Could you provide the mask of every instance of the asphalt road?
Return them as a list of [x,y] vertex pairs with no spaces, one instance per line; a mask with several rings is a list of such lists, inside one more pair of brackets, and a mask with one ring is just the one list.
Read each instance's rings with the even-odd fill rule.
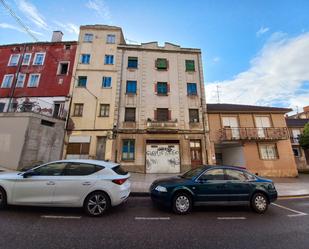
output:
[[112,210],[102,218],[89,218],[79,209],[14,207],[10,207],[6,210],[0,211],[0,249],[20,249],[53,248],[57,249],[92,248],[112,249],[132,248],[137,249],[142,248],[146,249],[177,248],[194,249],[201,248],[206,249],[210,248],[227,249],[233,248],[246,249],[264,248],[271,249],[275,248],[290,249],[309,249],[309,214],[309,199],[300,199],[278,200],[275,205],[271,205],[267,213],[263,215],[254,214],[248,207],[199,207],[194,209],[192,213],[186,216],[178,216],[164,209],[159,209],[153,206],[149,198],[141,197],[129,198],[127,203]]

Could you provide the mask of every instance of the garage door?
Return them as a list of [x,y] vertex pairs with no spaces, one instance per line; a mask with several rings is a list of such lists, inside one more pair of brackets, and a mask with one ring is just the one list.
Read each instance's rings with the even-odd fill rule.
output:
[[147,144],[146,147],[146,173],[179,173],[180,171],[180,166],[179,145],[177,144]]

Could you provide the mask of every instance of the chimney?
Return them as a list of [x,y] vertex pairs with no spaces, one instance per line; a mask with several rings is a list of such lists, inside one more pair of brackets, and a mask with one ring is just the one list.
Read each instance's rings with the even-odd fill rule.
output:
[[306,107],[303,107],[304,112],[309,112],[309,106],[304,106]]
[[51,42],[61,42],[62,40],[63,33],[60,31],[53,31],[53,33],[52,37]]

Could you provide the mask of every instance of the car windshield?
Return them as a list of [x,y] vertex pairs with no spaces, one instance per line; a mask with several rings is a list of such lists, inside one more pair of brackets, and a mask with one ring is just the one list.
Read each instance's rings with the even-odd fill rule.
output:
[[199,175],[204,169],[203,167],[199,167],[199,168],[192,169],[188,171],[182,175],[181,176],[182,178],[191,179],[191,178]]

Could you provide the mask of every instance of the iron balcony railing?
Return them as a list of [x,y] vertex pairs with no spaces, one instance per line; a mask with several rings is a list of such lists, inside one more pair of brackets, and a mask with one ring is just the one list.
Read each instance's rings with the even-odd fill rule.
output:
[[285,127],[278,127],[274,128],[224,128],[219,131],[220,135],[220,140],[223,141],[244,140],[282,140],[289,139],[289,133],[287,128]]

